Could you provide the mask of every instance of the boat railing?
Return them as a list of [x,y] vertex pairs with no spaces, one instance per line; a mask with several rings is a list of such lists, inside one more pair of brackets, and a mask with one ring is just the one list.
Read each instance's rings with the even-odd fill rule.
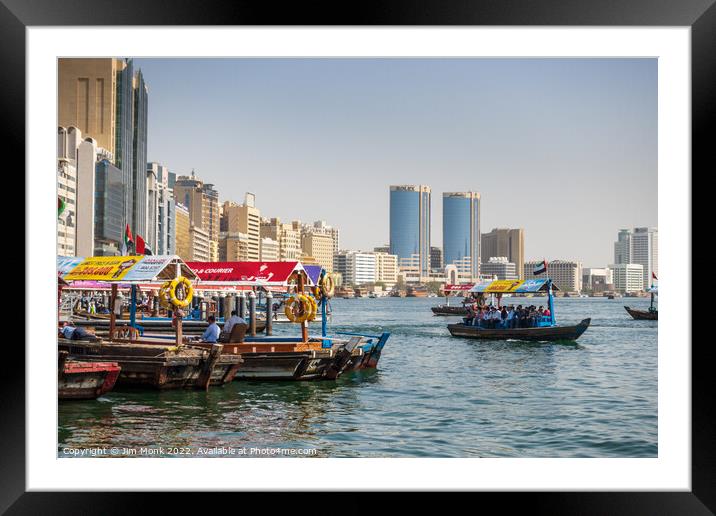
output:
[[[384,332],[380,335],[373,335],[361,333],[347,332],[336,332],[337,335],[355,336],[362,337],[367,339],[366,346],[369,346],[373,351],[377,352],[381,351],[390,336],[390,332]],[[377,343],[373,344],[373,339],[377,339]]]

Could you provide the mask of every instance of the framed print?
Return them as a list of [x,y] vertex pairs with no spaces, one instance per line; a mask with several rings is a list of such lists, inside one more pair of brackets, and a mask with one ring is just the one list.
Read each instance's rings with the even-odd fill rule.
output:
[[0,10],[7,149],[25,146],[26,250],[25,348],[8,346],[2,424],[5,441],[0,506],[10,514],[87,510],[103,513],[143,501],[136,491],[416,491],[530,491],[502,503],[543,513],[709,514],[714,508],[714,416],[708,345],[693,345],[693,319],[705,310],[692,302],[691,171],[705,166],[714,109],[716,9],[709,0],[665,7],[645,1],[617,7],[606,3],[539,2],[533,5],[475,3],[364,6],[351,17],[315,5],[276,12],[246,3],[215,2],[206,6],[1,0]]

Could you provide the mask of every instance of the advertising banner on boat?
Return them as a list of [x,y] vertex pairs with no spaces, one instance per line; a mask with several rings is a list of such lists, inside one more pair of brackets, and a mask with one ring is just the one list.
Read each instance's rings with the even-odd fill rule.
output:
[[90,257],[86,258],[65,275],[64,279],[68,281],[85,280],[112,281],[115,282],[124,278],[132,267],[142,260],[143,256],[103,256],[101,257]]
[[64,278],[64,276],[68,273],[75,267],[85,259],[82,257],[69,257],[57,256],[57,270],[59,275]]
[[471,284],[446,284],[444,288],[442,289],[446,292],[451,291],[466,291],[470,290],[473,286],[475,284],[469,283]]
[[[260,286],[267,285],[287,285],[290,278],[294,271],[303,270],[303,266],[298,262],[187,262],[188,266],[197,274],[201,282],[234,283],[240,285]],[[309,276],[308,286],[314,285]]]
[[516,291],[523,283],[523,281],[517,280],[496,280],[489,284],[485,290],[485,292],[492,293],[511,293]]
[[145,256],[124,275],[122,279],[129,281],[151,281],[159,275],[165,267],[169,265],[175,257],[171,256],[153,256]]
[[520,293],[534,293],[546,289],[547,279],[528,279],[523,282],[515,292]]

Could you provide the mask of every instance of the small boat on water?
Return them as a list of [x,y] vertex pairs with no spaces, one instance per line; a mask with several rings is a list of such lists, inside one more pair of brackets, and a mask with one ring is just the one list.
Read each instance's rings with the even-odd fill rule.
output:
[[654,304],[655,295],[658,295],[658,287],[653,286],[648,289],[651,295],[651,301],[650,306],[648,310],[640,310],[631,308],[627,306],[624,307],[627,312],[631,315],[633,319],[638,320],[658,320],[658,311]]
[[335,292],[335,297],[340,298],[348,299],[356,297],[353,288],[349,286],[342,286],[340,287],[336,287]]
[[424,285],[418,284],[420,285],[411,285],[406,288],[406,297],[427,297],[428,293],[427,287]]
[[354,290],[354,297],[359,298],[367,297],[368,293],[367,289],[363,287],[356,287]]
[[551,279],[534,279],[522,281],[498,280],[476,284],[469,292],[484,294],[488,293],[496,295],[499,308],[502,295],[506,293],[533,293],[546,292],[548,296],[549,315],[536,318],[532,327],[505,327],[501,321],[494,327],[484,327],[473,324],[473,320],[465,318],[462,323],[447,325],[451,336],[483,340],[555,341],[577,340],[590,326],[591,319],[587,318],[574,325],[557,325],[554,314],[553,290],[558,288],[552,284]]
[[69,359],[66,350],[58,353],[58,398],[63,400],[70,399],[95,399],[113,389],[121,369],[116,362],[89,362]]
[[463,303],[458,305],[450,305],[450,298],[452,293],[463,293],[468,292],[472,288],[474,284],[448,284],[443,287],[443,291],[446,299],[446,303],[436,306],[430,307],[434,315],[445,316],[464,316],[468,314],[468,311],[465,305],[466,298],[463,298]]

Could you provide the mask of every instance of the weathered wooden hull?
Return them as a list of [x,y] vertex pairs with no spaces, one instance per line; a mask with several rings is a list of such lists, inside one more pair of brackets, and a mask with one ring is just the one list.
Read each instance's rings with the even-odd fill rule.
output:
[[450,306],[443,305],[439,306],[431,307],[432,312],[436,315],[445,316],[464,316],[468,313],[467,309],[463,306]]
[[[137,324],[147,332],[159,334],[174,334],[176,330],[171,324],[171,320],[144,320],[138,319]],[[99,336],[108,336],[110,324],[109,320],[99,319],[73,319],[74,326],[91,327],[95,329],[95,333]],[[207,321],[182,320],[182,331],[184,335],[202,335],[208,326]],[[256,320],[256,330],[258,334],[265,330],[266,324],[265,320]],[[115,325],[119,328],[129,326],[129,320],[118,320]]]
[[61,358],[58,370],[58,398],[63,400],[70,399],[95,399],[109,391],[114,387],[120,372],[120,366],[115,362],[86,362],[71,360],[65,360]]
[[658,311],[648,311],[632,309],[628,306],[624,306],[625,310],[631,315],[633,319],[640,320],[658,320]]
[[447,326],[452,336],[484,340],[510,340],[533,341],[558,341],[575,340],[579,338],[589,326],[591,318],[583,319],[578,325],[568,326],[538,327],[526,328],[502,329],[488,329],[462,324],[451,324]]
[[222,354],[219,347],[214,353],[193,348],[184,348],[180,351],[171,351],[172,346],[163,345],[104,342],[89,342],[60,339],[59,349],[68,352],[71,356],[94,362],[114,361],[118,363],[121,369],[117,382],[117,386],[146,387],[163,390],[182,388],[193,388],[204,389],[211,385],[221,385],[233,379],[241,364],[241,358],[233,355]]

